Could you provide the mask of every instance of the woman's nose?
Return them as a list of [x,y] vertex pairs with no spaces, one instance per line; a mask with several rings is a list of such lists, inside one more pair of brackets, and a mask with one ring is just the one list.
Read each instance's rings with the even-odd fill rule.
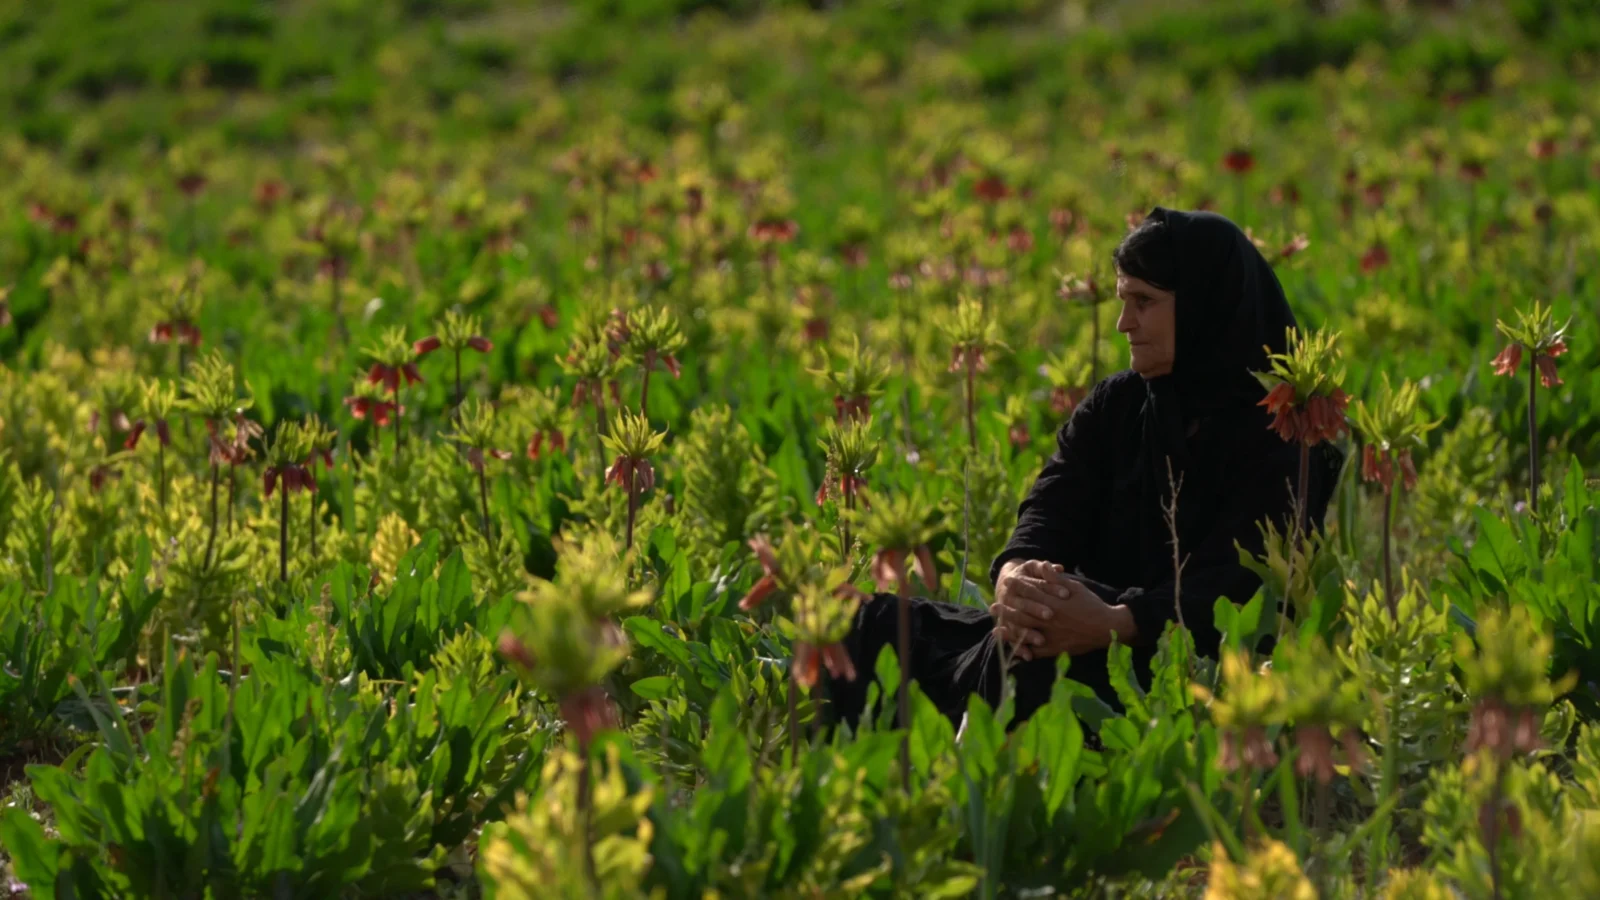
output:
[[1136,327],[1137,321],[1128,305],[1124,304],[1120,312],[1116,323],[1116,327],[1119,332],[1126,334],[1131,332]]

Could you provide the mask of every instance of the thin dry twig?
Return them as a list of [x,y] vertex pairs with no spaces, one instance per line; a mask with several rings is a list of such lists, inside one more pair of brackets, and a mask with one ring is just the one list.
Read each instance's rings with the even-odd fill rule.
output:
[[1173,556],[1174,576],[1174,604],[1178,624],[1182,627],[1187,628],[1181,605],[1181,584],[1182,572],[1188,561],[1188,556],[1180,556],[1177,520],[1178,497],[1183,481],[1181,475],[1175,478],[1171,459],[1169,456],[1166,461],[1170,495],[1170,500],[1163,505],[1163,515],[1168,527]]

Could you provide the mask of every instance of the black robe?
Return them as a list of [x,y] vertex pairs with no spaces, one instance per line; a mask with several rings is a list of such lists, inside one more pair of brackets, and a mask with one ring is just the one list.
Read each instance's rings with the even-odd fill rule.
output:
[[[1175,365],[1171,374],[1147,380],[1130,369],[1099,382],[1057,432],[1057,446],[1019,507],[1015,533],[989,569],[992,583],[1009,559],[1040,559],[1060,564],[1108,603],[1128,605],[1139,629],[1132,651],[1135,674],[1147,681],[1157,639],[1176,616],[1172,547],[1163,509],[1169,498],[1167,463],[1180,484],[1177,502],[1183,617],[1199,652],[1214,656],[1220,639],[1212,615],[1218,596],[1245,603],[1259,587],[1259,579],[1239,562],[1237,545],[1259,554],[1263,539],[1258,524],[1271,519],[1283,533],[1288,527],[1300,452],[1267,428],[1271,418],[1259,404],[1266,390],[1248,373],[1267,369],[1266,351],[1281,352],[1294,319],[1271,267],[1237,226],[1216,214],[1158,210],[1150,215],[1165,218],[1177,248]],[[1002,685],[992,618],[986,609],[913,598],[911,676],[946,715],[958,722],[973,691],[996,704]],[[836,713],[845,722],[858,719],[879,650],[896,643],[897,597],[883,592],[861,607],[846,645],[862,678],[829,684]],[[1018,722],[1050,698],[1056,659],[1013,660]],[[1336,448],[1325,444],[1313,450],[1308,495],[1309,522],[1319,529],[1344,457]],[[1115,709],[1120,707],[1106,672],[1107,650],[1074,656],[1067,676],[1088,686]]]

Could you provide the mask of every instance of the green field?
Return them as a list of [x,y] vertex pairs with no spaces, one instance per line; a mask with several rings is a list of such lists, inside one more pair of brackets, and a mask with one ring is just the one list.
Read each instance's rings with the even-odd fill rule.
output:
[[[0,897],[1547,897],[1600,895],[1600,14],[1589,0],[1192,0],[901,0],[897,2],[382,0],[0,0],[0,724]],[[1217,210],[1246,227],[1274,265],[1302,327],[1330,340],[1321,358],[1291,361],[1349,395],[1344,471],[1323,532],[1304,544],[1269,536],[1259,593],[1217,602],[1221,661],[1196,656],[1187,630],[1169,629],[1147,684],[1113,651],[1121,713],[1065,680],[1025,724],[976,701],[960,733],[913,684],[903,724],[894,654],[878,659],[877,715],[833,729],[815,652],[843,638],[853,607],[841,583],[873,592],[886,555],[928,547],[938,576],[904,585],[923,597],[987,605],[990,567],[1077,397],[1130,359],[1117,330],[1111,249],[1155,205]],[[771,571],[776,548],[776,591],[750,612],[739,601]]]

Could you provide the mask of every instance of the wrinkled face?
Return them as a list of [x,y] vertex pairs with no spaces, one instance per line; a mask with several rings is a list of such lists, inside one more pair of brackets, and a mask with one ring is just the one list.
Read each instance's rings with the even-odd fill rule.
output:
[[1122,305],[1116,328],[1128,338],[1132,358],[1131,367],[1147,380],[1171,373],[1175,358],[1175,292],[1158,288],[1141,279],[1129,276],[1119,271],[1116,284],[1117,295]]

